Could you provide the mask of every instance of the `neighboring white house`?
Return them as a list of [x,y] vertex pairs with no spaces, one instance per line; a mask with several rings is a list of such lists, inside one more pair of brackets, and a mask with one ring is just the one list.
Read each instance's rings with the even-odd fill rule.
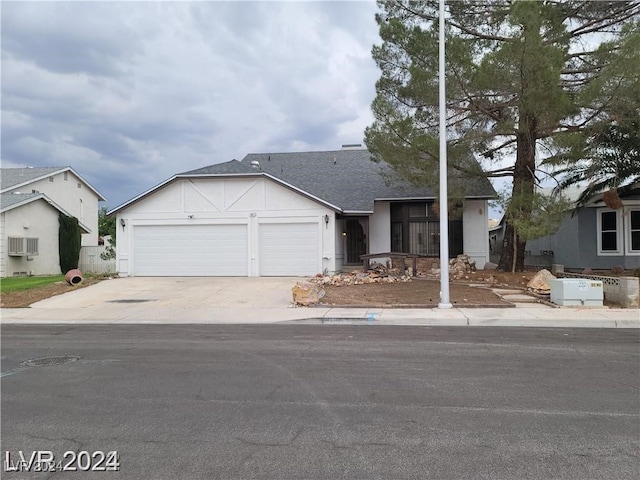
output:
[[[367,253],[405,252],[437,257],[439,253],[439,220],[433,207],[436,197],[433,192],[401,182],[390,182],[388,166],[375,163],[366,149],[349,149],[325,152],[250,154],[242,161],[235,160],[176,175],[109,212],[118,216],[117,269],[122,276],[307,276],[322,272],[337,272],[346,264],[361,264],[360,255]],[[488,230],[488,200],[497,196],[487,179],[468,180],[461,217],[450,222],[450,254],[467,253],[482,267],[489,259]]]
[[106,200],[102,195],[70,167],[35,167],[31,168],[0,168],[1,182],[0,205],[0,277],[24,274],[40,275],[60,273],[58,246],[58,217],[59,213],[78,218],[82,231],[82,246],[98,245],[98,202]]

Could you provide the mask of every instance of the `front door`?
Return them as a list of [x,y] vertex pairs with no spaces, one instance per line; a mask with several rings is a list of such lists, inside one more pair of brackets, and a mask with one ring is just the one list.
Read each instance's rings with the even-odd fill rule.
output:
[[366,236],[363,228],[359,220],[355,219],[347,220],[346,231],[346,242],[347,264],[356,264],[361,263],[360,255],[366,254]]

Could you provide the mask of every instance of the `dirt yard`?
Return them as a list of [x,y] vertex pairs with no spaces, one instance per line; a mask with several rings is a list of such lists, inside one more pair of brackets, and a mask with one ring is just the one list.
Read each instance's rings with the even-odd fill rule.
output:
[[[326,294],[319,302],[324,305],[341,306],[386,307],[405,307],[409,306],[422,307],[430,307],[437,306],[440,296],[440,285],[439,278],[433,276],[429,278],[418,278],[408,282],[380,283],[371,283],[359,285],[344,285],[340,286],[328,285],[322,286]],[[479,307],[496,307],[510,305],[490,290],[492,289],[519,290],[525,294],[526,286],[538,271],[512,272],[500,272],[495,271],[479,271],[467,273],[458,279],[450,278],[450,302],[457,307],[470,306]],[[622,273],[604,272],[598,272],[604,275],[627,275],[636,276],[637,272],[627,272]],[[613,308],[619,308],[617,304],[605,299],[604,305]]]
[[[437,306],[440,298],[440,280],[419,278],[408,282],[382,283],[374,283],[359,285],[347,285],[339,286],[327,285],[323,287],[326,293],[325,297],[321,299],[321,303],[327,305],[384,307],[395,306]],[[502,300],[488,288],[523,289],[536,272],[528,272],[510,273],[491,271],[478,271],[467,274],[462,279],[450,282],[450,301],[454,306],[497,307],[511,305]]]
[[33,303],[54,296],[72,291],[81,288],[92,285],[101,281],[102,277],[89,277],[84,279],[80,285],[76,286],[70,286],[66,281],[61,281],[53,284],[35,288],[7,293],[2,294],[0,300],[0,308],[23,308],[28,307]]

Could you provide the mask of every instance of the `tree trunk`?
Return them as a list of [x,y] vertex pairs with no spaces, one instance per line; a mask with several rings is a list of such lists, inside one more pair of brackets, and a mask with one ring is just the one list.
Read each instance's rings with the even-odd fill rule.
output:
[[526,242],[521,240],[517,235],[513,226],[507,222],[504,236],[502,252],[498,267],[500,270],[513,272],[518,271],[522,271],[524,268],[524,253],[526,245]]
[[521,130],[517,136],[517,151],[514,169],[511,200],[506,213],[506,224],[502,252],[498,268],[504,271],[522,271],[524,267],[524,254],[526,246],[526,239],[519,235],[510,220],[516,218],[526,220],[531,216],[535,185],[535,169],[536,121],[534,117],[525,115],[521,126]]

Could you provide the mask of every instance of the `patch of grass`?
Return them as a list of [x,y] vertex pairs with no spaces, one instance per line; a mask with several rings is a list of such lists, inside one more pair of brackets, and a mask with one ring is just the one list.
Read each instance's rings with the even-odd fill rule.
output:
[[48,285],[65,280],[64,275],[56,275],[52,276],[17,277],[3,278],[0,282],[0,292],[4,294],[16,291],[26,290]]

